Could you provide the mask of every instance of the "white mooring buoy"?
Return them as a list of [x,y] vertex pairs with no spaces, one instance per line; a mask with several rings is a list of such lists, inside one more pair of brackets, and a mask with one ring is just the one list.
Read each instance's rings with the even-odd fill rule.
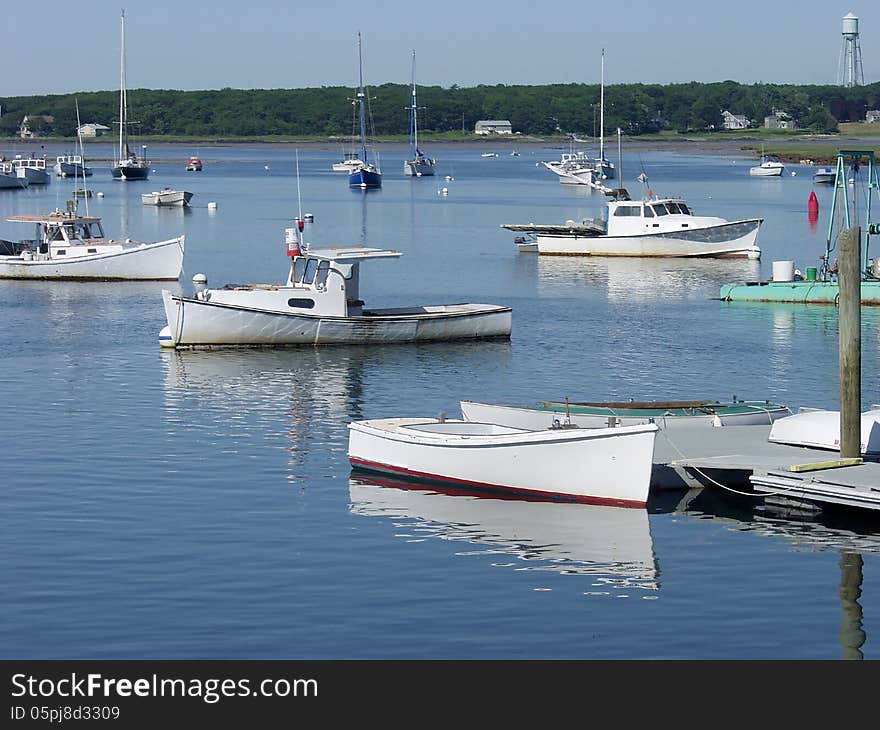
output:
[[208,209],[213,210],[217,209],[217,203],[213,201],[209,201],[211,202],[208,202],[207,207]]

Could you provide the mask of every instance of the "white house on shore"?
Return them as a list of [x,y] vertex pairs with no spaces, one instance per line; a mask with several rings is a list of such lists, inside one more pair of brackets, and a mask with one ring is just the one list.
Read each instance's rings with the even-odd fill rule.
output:
[[721,113],[723,120],[723,128],[727,130],[736,130],[749,128],[750,122],[748,118],[744,115],[736,115],[724,109]]
[[764,127],[770,129],[798,129],[797,121],[790,116],[787,112],[780,110],[774,108],[771,114],[765,117],[764,122]]
[[866,117],[865,121],[868,123],[880,123],[880,110],[868,110],[866,113]]
[[95,123],[86,123],[77,128],[77,133],[83,137],[98,137],[103,135],[110,131],[110,128],[104,125]]
[[508,120],[478,120],[475,125],[475,134],[485,135],[492,134],[512,134],[512,123]]

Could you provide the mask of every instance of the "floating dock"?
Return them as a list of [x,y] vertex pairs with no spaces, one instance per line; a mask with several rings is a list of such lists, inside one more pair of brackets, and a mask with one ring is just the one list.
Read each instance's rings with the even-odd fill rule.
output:
[[[836,305],[839,297],[839,284],[835,281],[819,281],[801,280],[799,281],[759,281],[740,284],[725,284],[720,289],[720,300],[728,302],[759,302],[782,303],[823,304]],[[866,305],[880,305],[880,281],[862,281],[861,286],[861,304]]]
[[817,510],[824,504],[880,511],[880,463],[858,459],[841,460],[836,451],[768,442],[771,426],[752,426],[683,429],[670,435],[669,429],[661,429],[656,436],[652,489],[658,490],[675,488],[726,487],[736,490],[749,489],[769,502],[800,506],[807,505]]
[[757,471],[749,478],[755,491],[767,495],[764,499],[791,506],[806,503],[810,505],[831,505],[880,511],[880,464],[872,462],[851,464],[843,460],[840,466],[831,466],[814,470],[797,471],[783,470]]

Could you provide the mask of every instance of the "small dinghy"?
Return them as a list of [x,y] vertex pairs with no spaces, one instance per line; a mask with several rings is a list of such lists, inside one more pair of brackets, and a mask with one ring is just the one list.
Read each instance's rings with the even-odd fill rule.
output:
[[[774,443],[840,451],[840,411],[818,409],[801,412],[774,422],[767,440]],[[861,414],[861,428],[860,451],[864,456],[880,457],[880,409],[873,409]]]
[[647,503],[657,427],[654,423],[613,428],[584,429],[563,427],[534,431],[495,424],[430,418],[387,418],[349,423],[349,462],[357,469],[517,495],[522,497],[627,507],[643,507]]
[[707,400],[686,401],[560,402],[545,401],[532,405],[489,404],[462,400],[460,404],[464,420],[488,422],[529,429],[547,429],[556,421],[584,428],[633,425],[654,422],[661,428],[688,426],[770,425],[778,419],[791,415],[791,411],[787,406],[767,401],[752,401],[734,400],[727,402]]

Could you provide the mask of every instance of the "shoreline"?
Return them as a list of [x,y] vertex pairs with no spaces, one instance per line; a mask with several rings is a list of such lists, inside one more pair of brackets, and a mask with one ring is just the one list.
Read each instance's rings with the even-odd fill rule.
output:
[[[628,150],[681,152],[691,154],[722,154],[760,160],[762,145],[767,154],[776,156],[784,162],[796,164],[806,158],[816,165],[834,164],[838,149],[877,149],[880,145],[880,128],[874,136],[860,136],[840,133],[835,135],[800,135],[789,138],[772,138],[746,134],[728,137],[688,136],[669,138],[626,136],[625,145]],[[183,140],[179,138],[164,139],[151,137],[141,139],[149,147],[155,145],[195,148],[197,157],[199,149],[262,147],[269,149],[289,149],[293,146],[331,151],[350,146],[353,142],[351,138],[299,139],[201,139]],[[424,146],[478,148],[567,150],[572,145],[567,137],[539,137],[531,135],[504,135],[457,139],[421,139]],[[34,146],[66,147],[77,142],[73,138],[44,138],[28,139],[8,138],[8,144],[0,144],[0,149],[15,151],[4,155],[5,159],[12,159],[15,155],[32,153]],[[408,140],[386,139],[370,143],[378,149],[406,149]],[[598,148],[599,138],[586,138],[573,144],[580,149]],[[95,144],[116,144],[111,137],[84,140],[86,148]],[[605,137],[606,155],[615,142],[613,137]],[[105,161],[100,157],[93,157],[93,162]]]

